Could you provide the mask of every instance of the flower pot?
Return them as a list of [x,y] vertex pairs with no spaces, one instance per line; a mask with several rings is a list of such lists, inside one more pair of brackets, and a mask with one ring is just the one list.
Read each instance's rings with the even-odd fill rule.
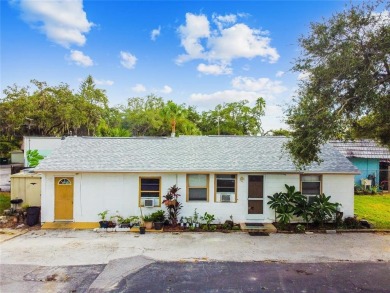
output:
[[163,222],[154,222],[154,229],[157,230],[161,230],[163,227]]
[[100,224],[100,228],[108,228],[109,222],[107,221],[100,221],[99,224]]
[[153,222],[145,222],[145,228],[148,229],[152,229],[153,227]]
[[139,230],[140,234],[145,234],[146,230],[146,227],[140,227]]

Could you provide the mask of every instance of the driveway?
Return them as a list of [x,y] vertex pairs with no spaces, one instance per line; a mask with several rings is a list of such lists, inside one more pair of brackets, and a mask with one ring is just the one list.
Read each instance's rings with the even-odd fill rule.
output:
[[79,265],[106,264],[111,260],[141,255],[158,261],[269,261],[295,263],[342,262],[365,262],[390,261],[390,234],[355,233],[335,234],[272,234],[268,236],[250,236],[246,233],[182,233],[178,234],[168,233],[148,233],[144,235],[130,233],[112,232],[97,233],[92,231],[52,230],[35,230],[11,239],[0,244],[2,264],[59,265]]
[[179,234],[167,233],[142,235],[127,233],[99,233],[91,231],[68,231],[35,230],[0,243],[1,260],[0,285],[2,292],[182,292],[345,292],[359,291],[389,292],[390,234],[380,234],[362,233],[300,235],[292,234],[274,234],[270,236],[250,236],[246,233],[183,233]]

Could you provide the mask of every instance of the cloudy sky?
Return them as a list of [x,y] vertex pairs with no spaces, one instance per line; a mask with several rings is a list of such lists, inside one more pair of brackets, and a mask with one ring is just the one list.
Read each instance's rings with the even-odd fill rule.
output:
[[261,95],[267,102],[266,116],[263,120],[265,130],[283,127],[283,109],[291,100],[301,76],[290,71],[293,61],[299,54],[298,37],[308,33],[310,22],[316,22],[344,9],[346,2],[338,1],[145,1],[97,1],[67,0],[51,1],[29,0],[1,1],[1,90],[15,83],[21,86],[27,85],[32,78],[57,86],[60,82],[68,83],[73,89],[77,89],[81,80],[91,73],[99,87],[106,90],[111,105],[124,104],[128,98],[153,93],[165,99],[197,106],[199,111],[214,108],[216,104],[246,99],[253,103]]

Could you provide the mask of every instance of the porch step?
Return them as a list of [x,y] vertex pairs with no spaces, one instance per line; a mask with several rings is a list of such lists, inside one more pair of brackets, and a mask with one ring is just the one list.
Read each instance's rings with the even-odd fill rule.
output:
[[277,231],[276,227],[273,224],[269,223],[251,223],[248,222],[244,223],[240,223],[240,226],[241,230],[246,232],[253,233],[276,233]]

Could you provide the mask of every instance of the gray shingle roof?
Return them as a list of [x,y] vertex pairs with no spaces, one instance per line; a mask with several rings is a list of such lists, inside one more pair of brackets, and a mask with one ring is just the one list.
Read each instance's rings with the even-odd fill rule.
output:
[[390,151],[388,148],[379,146],[375,141],[371,140],[358,140],[356,141],[349,141],[345,142],[341,141],[332,141],[330,142],[333,146],[335,148],[341,153],[345,156],[351,158],[360,158],[383,159],[390,159]]
[[[107,138],[69,137],[64,140],[61,147],[53,151],[51,155],[42,161],[35,171],[77,171],[106,172],[191,172],[200,171],[211,172],[215,171],[224,172],[277,172],[292,173],[297,171],[289,157],[283,150],[283,144],[288,140],[283,137],[218,136],[217,136],[183,136],[175,138]],[[309,172],[334,173],[358,173],[358,171],[347,159],[328,144],[323,147],[321,156],[324,161],[320,165],[314,164],[305,170]]]

